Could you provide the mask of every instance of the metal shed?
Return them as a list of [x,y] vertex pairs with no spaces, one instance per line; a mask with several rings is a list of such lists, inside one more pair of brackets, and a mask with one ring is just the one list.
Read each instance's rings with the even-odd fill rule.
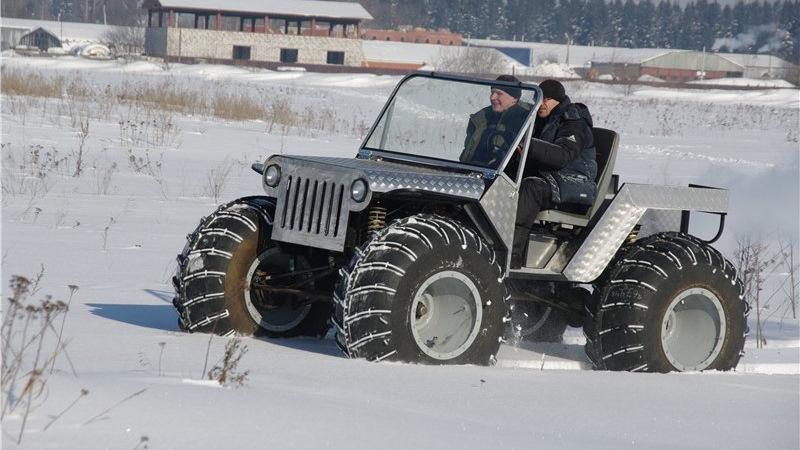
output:
[[683,82],[701,79],[730,78],[742,77],[745,70],[745,67],[713,53],[690,51],[673,51],[647,59],[641,62],[641,74],[654,76],[670,82]]

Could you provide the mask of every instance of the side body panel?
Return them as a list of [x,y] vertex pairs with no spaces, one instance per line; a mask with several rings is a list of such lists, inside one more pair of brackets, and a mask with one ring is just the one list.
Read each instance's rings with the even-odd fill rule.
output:
[[728,208],[729,197],[728,190],[703,188],[630,184],[625,183],[565,268],[563,274],[567,280],[575,282],[590,282],[597,278],[607,266],[628,235],[648,209],[701,211],[715,213],[726,213]]

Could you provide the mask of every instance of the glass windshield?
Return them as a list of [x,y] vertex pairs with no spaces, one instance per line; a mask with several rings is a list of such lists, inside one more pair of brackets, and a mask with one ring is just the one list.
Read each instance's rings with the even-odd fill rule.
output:
[[530,115],[538,106],[537,90],[532,86],[514,86],[498,82],[485,82],[422,76],[413,76],[404,80],[398,88],[365,142],[364,150],[382,151],[427,158],[434,158],[493,169],[498,167],[511,147],[518,145]]

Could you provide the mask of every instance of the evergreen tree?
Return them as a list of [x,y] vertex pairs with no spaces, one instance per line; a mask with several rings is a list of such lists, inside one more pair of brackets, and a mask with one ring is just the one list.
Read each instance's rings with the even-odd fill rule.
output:
[[653,31],[653,46],[660,48],[671,48],[673,41],[672,31],[675,25],[673,21],[672,8],[672,3],[664,1],[658,3],[655,9],[654,17],[652,25]]
[[571,5],[569,8],[570,13],[568,18],[569,28],[568,33],[574,43],[584,44],[589,42],[591,33],[595,25],[594,18],[591,14],[591,4],[590,0],[570,0]]
[[787,0],[782,4],[780,11],[780,24],[783,29],[787,30],[791,44],[791,51],[789,55],[786,55],[789,60],[795,64],[800,65],[800,0]]
[[541,42],[558,42],[558,36],[563,36],[563,31],[555,28],[556,15],[558,12],[558,4],[556,0],[535,0],[530,3],[536,4],[536,14],[532,22],[533,33],[537,40]]
[[624,22],[623,15],[623,4],[621,0],[614,0],[610,4],[609,15],[609,19],[611,35],[607,44],[616,47],[622,46],[622,34],[621,34]]
[[516,40],[523,41],[530,40],[530,20],[532,16],[535,17],[530,8],[530,1],[524,0],[508,0],[506,4],[506,8],[509,32],[511,40]]
[[700,0],[698,4],[700,7],[700,13],[701,21],[707,25],[701,27],[699,35],[699,44],[706,49],[711,49],[715,40],[719,33],[719,23],[721,15],[721,6],[715,1],[709,3],[705,0]]
[[729,5],[727,5],[722,9],[717,28],[717,38],[731,38],[735,35],[734,30],[738,28],[738,26],[734,17],[733,11]]
[[678,44],[677,48],[697,50],[701,50],[703,46],[703,32],[704,24],[695,3],[688,3],[684,9],[680,26],[680,33],[678,37]]
[[620,42],[619,46],[632,48],[637,46],[640,35],[643,33],[638,22],[636,13],[638,8],[634,0],[626,0],[622,8],[620,30]]
[[610,34],[609,30],[610,26],[609,13],[609,9],[605,0],[589,0],[587,17],[591,22],[587,36],[585,41],[580,42],[585,45],[604,45],[608,43]]
[[656,47],[656,34],[655,36],[656,28],[654,21],[655,15],[655,7],[650,0],[644,0],[640,1],[636,10],[634,19],[638,30],[638,34],[636,37],[635,47]]
[[474,5],[478,8],[473,11],[475,19],[476,37],[491,39],[507,39],[511,31],[509,28],[509,22],[506,15],[506,8],[503,2],[479,2]]

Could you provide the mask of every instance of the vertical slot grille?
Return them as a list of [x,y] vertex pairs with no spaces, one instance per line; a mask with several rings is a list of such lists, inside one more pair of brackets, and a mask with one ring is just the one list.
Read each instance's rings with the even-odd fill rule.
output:
[[283,210],[280,220],[280,227],[285,230],[329,237],[338,237],[340,232],[340,220],[344,199],[344,184],[325,180],[316,180],[295,176],[288,176],[286,186],[282,193],[283,197],[282,202]]

